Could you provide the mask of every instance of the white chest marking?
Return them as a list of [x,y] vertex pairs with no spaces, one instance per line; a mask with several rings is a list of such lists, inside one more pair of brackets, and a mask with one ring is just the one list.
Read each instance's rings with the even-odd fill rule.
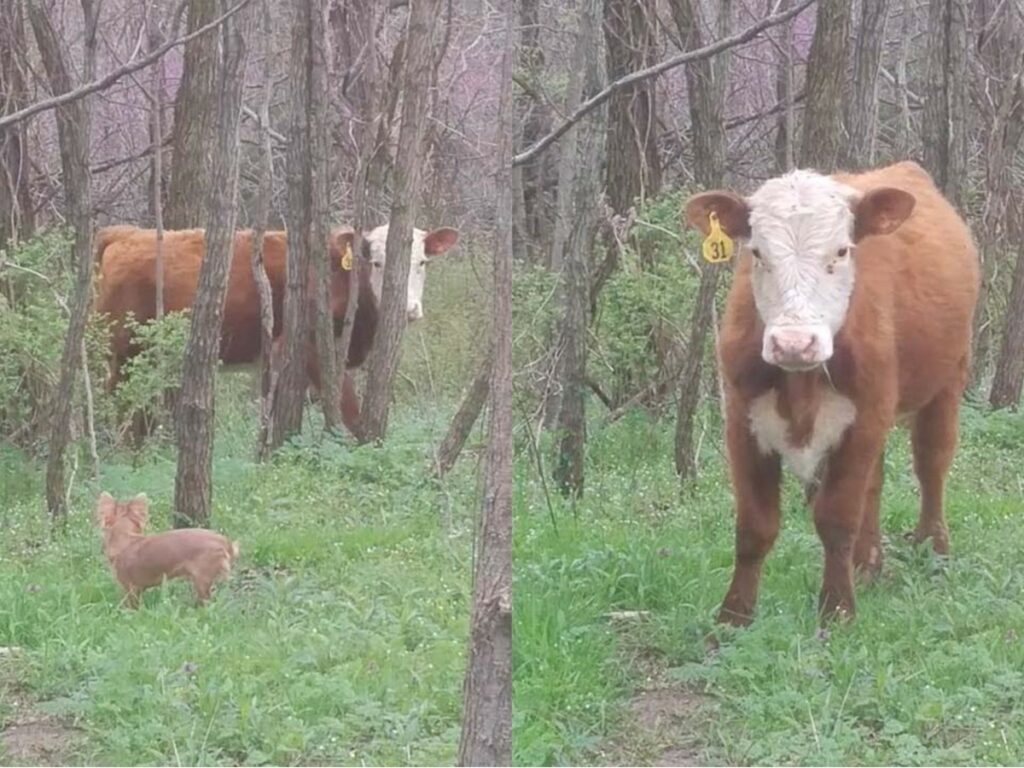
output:
[[777,392],[773,390],[756,398],[750,403],[749,414],[751,432],[763,454],[778,453],[789,467],[803,482],[810,482],[823,458],[837,445],[848,427],[853,423],[857,409],[851,400],[830,390],[823,394],[815,419],[811,436],[803,446],[793,446],[788,438],[789,423],[780,416],[777,409]]

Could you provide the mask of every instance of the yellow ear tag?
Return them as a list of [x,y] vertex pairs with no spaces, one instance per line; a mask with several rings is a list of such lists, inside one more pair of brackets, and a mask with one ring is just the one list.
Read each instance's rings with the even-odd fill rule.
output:
[[352,269],[352,260],[353,258],[351,246],[350,244],[346,244],[345,249],[341,257],[340,265],[343,270],[348,271]]
[[725,262],[731,259],[733,252],[733,241],[722,230],[716,212],[711,211],[709,215],[709,232],[702,244],[702,254],[704,259],[711,263]]

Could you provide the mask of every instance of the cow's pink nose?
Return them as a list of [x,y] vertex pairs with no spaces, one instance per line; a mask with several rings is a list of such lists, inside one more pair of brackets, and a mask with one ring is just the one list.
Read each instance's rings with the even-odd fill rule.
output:
[[801,366],[814,364],[818,363],[819,347],[816,334],[800,329],[780,328],[772,332],[770,336],[770,347],[775,363],[782,366],[793,365]]

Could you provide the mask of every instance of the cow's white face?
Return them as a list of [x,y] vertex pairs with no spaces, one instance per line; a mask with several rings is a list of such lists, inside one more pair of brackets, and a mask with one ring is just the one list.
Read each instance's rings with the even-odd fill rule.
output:
[[[414,228],[410,260],[407,294],[407,316],[410,322],[423,318],[422,305],[426,274],[426,267],[432,258],[442,255],[458,241],[459,231],[446,227],[428,231]],[[375,296],[380,301],[382,292],[386,254],[386,244],[389,226],[385,224],[377,227],[364,236],[368,244],[371,263],[371,285]]]
[[752,253],[751,281],[756,306],[763,323],[762,356],[765,361],[788,370],[809,370],[827,362],[833,354],[833,340],[845,321],[855,281],[855,242],[866,235],[891,233],[909,216],[915,204],[912,195],[894,188],[873,189],[864,195],[832,178],[811,171],[799,170],[768,181],[746,200],[730,193],[707,193],[691,198],[687,206],[687,220],[706,231],[708,213],[715,210],[728,234],[746,243]]

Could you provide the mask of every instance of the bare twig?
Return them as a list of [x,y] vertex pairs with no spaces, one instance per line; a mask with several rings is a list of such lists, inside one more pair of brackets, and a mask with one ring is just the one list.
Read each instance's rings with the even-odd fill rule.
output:
[[166,43],[144,57],[116,69],[101,78],[59,95],[43,100],[0,119],[0,128],[5,128],[18,123],[41,112],[56,108],[106,88],[126,76],[150,65],[159,59],[169,51],[215,29],[240,10],[249,4],[253,0],[239,0],[241,1],[215,20],[189,34]]
[[769,16],[738,33],[721,39],[704,47],[676,55],[650,67],[639,70],[615,80],[594,96],[581,104],[563,123],[522,152],[514,156],[512,165],[517,166],[530,161],[548,148],[586,115],[611,97],[614,93],[638,82],[654,77],[679,66],[710,57],[753,39],[765,30],[781,24],[798,15],[817,0],[804,0],[786,11]]

